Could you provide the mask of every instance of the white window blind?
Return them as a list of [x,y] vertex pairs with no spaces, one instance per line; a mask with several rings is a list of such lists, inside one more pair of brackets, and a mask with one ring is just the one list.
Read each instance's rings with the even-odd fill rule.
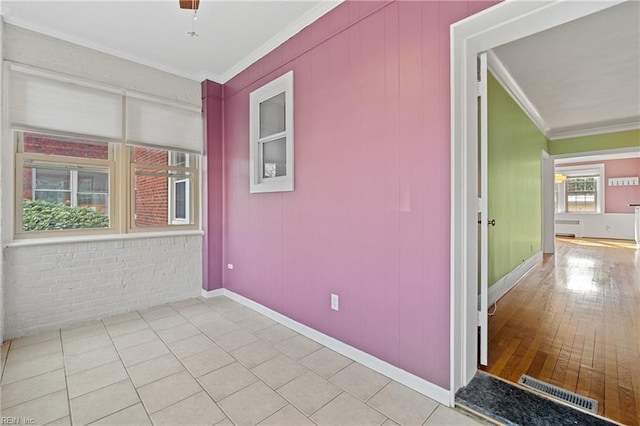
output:
[[40,75],[18,67],[10,67],[8,92],[9,102],[9,119],[11,127],[24,127],[108,138],[118,140],[122,139],[122,93],[104,90],[64,79]]
[[170,104],[139,97],[128,95],[126,109],[126,142],[132,144],[140,144],[158,146],[197,153],[202,153],[203,140],[201,111],[197,108]]

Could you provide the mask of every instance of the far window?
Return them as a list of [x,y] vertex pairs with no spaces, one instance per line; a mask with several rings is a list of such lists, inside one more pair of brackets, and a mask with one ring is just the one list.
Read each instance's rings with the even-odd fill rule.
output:
[[604,189],[603,185],[604,171],[604,164],[592,164],[585,166],[568,166],[556,168],[556,189],[555,193],[556,207],[556,213],[600,213],[604,212]]
[[583,212],[597,212],[597,177],[593,176],[581,176],[577,177],[570,177],[565,181],[566,189],[566,213]]
[[278,78],[251,93],[250,102],[250,193],[262,192],[293,191],[293,186],[293,91],[293,72],[291,71]]

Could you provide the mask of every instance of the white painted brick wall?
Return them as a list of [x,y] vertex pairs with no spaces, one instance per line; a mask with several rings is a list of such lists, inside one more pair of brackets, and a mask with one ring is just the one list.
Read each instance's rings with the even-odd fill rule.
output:
[[[4,331],[4,304],[3,300],[4,274],[4,258],[0,248],[0,345],[3,341]],[[0,58],[3,58],[4,33],[4,22],[0,17]],[[4,222],[3,209],[0,207],[0,243],[2,239],[1,235],[5,235],[3,229],[6,226]],[[5,148],[0,143],[0,159],[7,155]],[[5,205],[3,191],[0,185],[0,206]],[[0,83],[0,105],[3,105],[3,97],[2,90],[3,85]],[[3,126],[4,120],[0,120],[0,137],[2,137],[4,131]],[[4,67],[0,67],[0,82],[4,81],[2,80]],[[0,175],[0,182],[2,181],[2,177]]]
[[[187,236],[115,240],[109,241],[32,246],[13,246],[3,249],[0,279],[4,292],[4,320],[0,325],[4,327],[5,339],[70,325],[199,295],[202,283],[202,236]],[[8,60],[101,83],[199,106],[201,102],[200,82],[185,78],[52,37],[7,24],[4,28],[2,58]],[[1,153],[0,197],[4,200],[13,200],[12,154],[11,137],[2,137]],[[11,218],[11,203],[2,202],[2,239],[5,244],[13,239],[5,218]]]
[[202,286],[202,236],[177,236],[31,246],[14,246],[5,249],[6,274],[5,303],[5,339],[68,326],[200,295]]

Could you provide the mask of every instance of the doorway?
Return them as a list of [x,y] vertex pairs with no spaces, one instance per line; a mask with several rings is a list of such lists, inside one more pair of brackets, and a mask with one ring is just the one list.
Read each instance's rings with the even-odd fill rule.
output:
[[477,200],[475,192],[478,162],[476,99],[476,59],[477,53],[602,10],[615,5],[620,2],[600,3],[581,2],[577,3],[551,2],[543,3],[509,2],[501,4],[452,26],[452,216],[451,323],[451,403],[456,390],[468,383],[476,372],[478,359],[476,350],[478,346],[477,284],[478,280],[477,249],[478,245],[477,226]]
[[[483,317],[478,318],[476,300],[478,276],[478,254],[476,250],[479,246],[477,226],[477,201],[475,191],[477,184],[472,177],[478,176],[478,117],[475,111],[475,69],[476,55],[480,52],[616,5],[616,2],[597,6],[579,3],[567,8],[557,3],[530,5],[518,4],[490,9],[486,14],[471,18],[453,26],[452,55],[452,85],[453,89],[452,126],[453,151],[452,160],[453,175],[452,196],[452,209],[454,213],[452,229],[452,364],[451,379],[453,393],[470,380],[477,370],[478,356],[476,349],[478,341],[477,326],[482,323]],[[553,214],[545,213],[544,237],[542,244],[543,252],[553,251],[553,234],[549,232],[549,222],[553,230]],[[542,159],[541,168],[548,174],[550,167],[548,159]],[[544,186],[544,199],[549,200],[549,180]],[[510,343],[514,352],[515,343]],[[566,249],[567,254],[574,251]]]

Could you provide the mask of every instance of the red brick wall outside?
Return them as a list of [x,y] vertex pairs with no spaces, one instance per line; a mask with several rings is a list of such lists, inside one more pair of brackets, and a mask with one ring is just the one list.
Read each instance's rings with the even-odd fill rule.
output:
[[[61,137],[29,133],[23,133],[24,153],[33,153],[51,155],[63,155],[83,158],[108,159],[108,146],[103,144],[99,144],[88,142],[83,142],[80,140]],[[23,198],[28,199],[32,199],[32,168],[23,168]]]
[[[162,226],[168,224],[168,179],[148,176],[135,176],[135,183],[136,215],[135,222],[136,226]],[[168,151],[139,147],[135,147],[133,151],[134,158],[134,162],[139,164],[168,165]],[[142,171],[153,172],[157,172],[156,170],[148,169]]]
[[[145,176],[139,176],[135,178],[136,192],[136,226],[162,226],[168,224],[168,179]],[[108,159],[108,147],[103,144],[98,144],[75,139],[29,133],[24,133],[24,152],[51,155],[63,155],[83,158]],[[143,164],[168,165],[168,152],[151,148],[135,147],[133,153],[135,162]],[[23,198],[31,200],[33,196],[32,179],[32,168],[23,168]]]

